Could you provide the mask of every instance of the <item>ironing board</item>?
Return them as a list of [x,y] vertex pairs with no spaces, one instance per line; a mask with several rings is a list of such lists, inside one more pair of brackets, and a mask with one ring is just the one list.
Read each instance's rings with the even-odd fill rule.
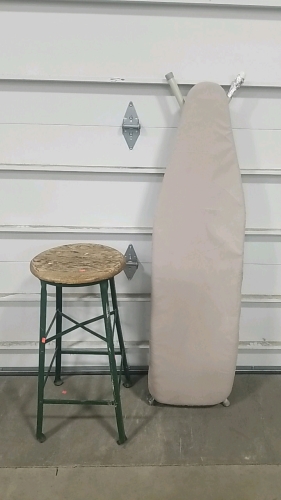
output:
[[164,178],[154,222],[152,268],[152,305],[149,372],[148,376],[149,392],[156,401],[164,404],[197,406],[218,404],[224,401],[231,392],[235,373],[238,345],[245,224],[245,209],[240,170],[238,164],[230,117],[229,101],[222,87],[217,84],[208,82],[195,85],[189,92],[183,107],[173,151]]

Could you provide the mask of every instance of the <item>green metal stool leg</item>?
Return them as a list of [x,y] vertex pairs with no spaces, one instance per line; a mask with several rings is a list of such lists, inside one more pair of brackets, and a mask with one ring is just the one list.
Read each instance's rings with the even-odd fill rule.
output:
[[[61,377],[61,356],[62,340],[61,336],[58,338],[56,338],[56,357],[55,374],[55,378],[54,383],[57,387],[63,384]],[[62,318],[61,314],[62,310],[62,286],[56,286],[56,334],[62,333]]]
[[46,283],[41,281],[41,290],[40,313],[40,324],[39,347],[39,359],[38,382],[38,395],[37,418],[37,424],[36,437],[39,442],[43,443],[46,439],[46,438],[42,431],[43,422],[44,390],[44,372],[45,360],[46,320],[47,296]]
[[121,352],[121,356],[125,379],[124,386],[127,388],[132,386],[132,384],[127,359],[124,342],[119,313],[115,283],[114,278],[110,278],[110,285],[112,301],[113,308],[115,312],[116,316],[116,326],[117,334]]
[[120,392],[120,387],[118,377],[114,348],[113,335],[111,323],[110,311],[108,297],[108,280],[103,280],[100,284],[101,295],[104,319],[106,333],[107,345],[110,369],[113,391],[114,402],[117,426],[118,430],[119,439],[117,444],[123,444],[127,438],[125,433],[124,426],[121,403]]

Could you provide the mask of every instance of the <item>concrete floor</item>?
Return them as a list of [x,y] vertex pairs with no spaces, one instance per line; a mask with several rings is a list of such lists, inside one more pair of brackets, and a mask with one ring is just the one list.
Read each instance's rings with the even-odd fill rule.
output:
[[1,500],[126,500],[281,500],[281,466],[183,466],[145,467],[97,467],[57,468],[0,469]]
[[[116,444],[116,429],[113,407],[48,406],[45,411],[44,430],[48,440],[43,444],[38,443],[34,437],[36,410],[36,377],[0,377],[0,500],[50,499],[50,493],[54,499],[121,499],[138,500],[171,499],[238,500],[281,500],[281,375],[237,375],[231,397],[231,405],[228,409],[221,406],[207,408],[151,407],[146,403],[147,389],[147,376],[136,378],[135,385],[130,389],[122,389],[123,410],[128,441],[122,447]],[[47,385],[47,394],[51,397],[58,395],[68,398],[109,398],[111,390],[109,376],[75,376],[66,378],[63,386],[55,387],[50,380]]]

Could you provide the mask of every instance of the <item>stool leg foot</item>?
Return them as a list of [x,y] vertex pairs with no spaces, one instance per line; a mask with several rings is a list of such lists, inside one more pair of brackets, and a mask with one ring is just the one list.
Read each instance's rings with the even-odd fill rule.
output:
[[47,297],[46,283],[41,282],[41,289],[40,312],[40,324],[39,347],[39,357],[38,380],[38,391],[37,414],[37,425],[36,436],[38,440],[41,440],[42,436],[44,436],[42,432],[43,422],[44,391],[44,387],[45,383],[44,378],[45,356],[46,326],[46,319]]
[[131,379],[126,353],[123,337],[122,329],[120,319],[117,298],[115,283],[114,278],[110,278],[110,286],[112,301],[113,308],[115,312],[116,316],[116,327],[119,344],[121,352],[122,367],[124,371],[125,381],[123,384],[125,388],[129,388],[133,385]]
[[120,445],[124,444],[127,440],[126,434],[123,440],[118,439],[117,442],[118,445]]
[[[117,442],[119,445],[124,444],[127,439],[127,437],[125,433],[123,418],[121,404],[121,400],[115,408],[116,417],[118,432],[118,438]],[[120,397],[119,395],[119,399],[120,401]]]
[[111,323],[110,310],[108,300],[108,280],[100,282],[101,295],[106,335],[108,355],[109,361],[113,392],[115,410],[117,427],[118,431],[118,444],[123,444],[127,439],[125,432],[124,425],[121,402],[120,393],[120,387],[117,370],[114,348],[112,327]]
[[40,435],[36,435],[36,438],[40,443],[44,443],[46,441],[46,437],[42,432]]
[[62,379],[58,379],[57,381],[55,378],[54,383],[55,386],[60,386],[64,384],[62,383],[64,383]]

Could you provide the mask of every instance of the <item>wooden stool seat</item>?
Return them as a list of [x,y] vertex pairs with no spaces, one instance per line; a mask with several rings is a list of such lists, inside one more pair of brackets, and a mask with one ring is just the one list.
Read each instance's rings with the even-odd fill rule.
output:
[[124,269],[126,263],[123,254],[113,248],[96,244],[70,244],[49,249],[41,253],[32,259],[30,266],[31,273],[42,281],[53,283],[73,285],[92,283],[112,278]]

